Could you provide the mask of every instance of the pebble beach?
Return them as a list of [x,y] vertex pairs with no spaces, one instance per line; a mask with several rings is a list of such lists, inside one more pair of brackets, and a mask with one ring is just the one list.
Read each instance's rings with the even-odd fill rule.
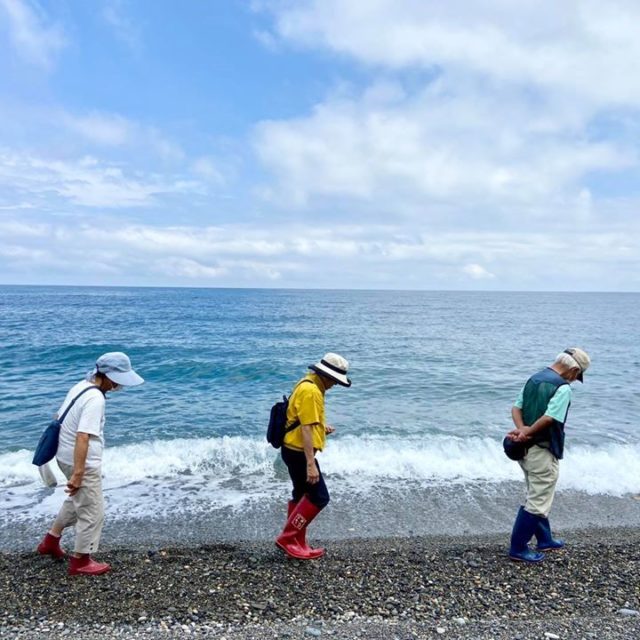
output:
[[286,638],[290,640],[315,637],[391,639],[440,638],[551,639],[640,638],[640,531],[631,528],[566,531],[567,549],[549,554],[541,565],[524,565],[507,560],[505,536],[463,537],[410,537],[327,541],[327,554],[323,559],[307,562],[288,559],[270,542],[223,543],[181,548],[145,548],[144,543],[99,554],[99,558],[112,563],[112,572],[95,579],[67,577],[65,564],[31,553],[5,553],[0,556],[0,637],[5,638],[162,638],[185,637],[255,639]]

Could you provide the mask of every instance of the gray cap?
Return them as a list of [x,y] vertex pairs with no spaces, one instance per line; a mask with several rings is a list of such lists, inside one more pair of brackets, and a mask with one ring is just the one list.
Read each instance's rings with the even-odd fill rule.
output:
[[111,380],[117,384],[125,386],[135,386],[143,383],[144,379],[133,370],[129,357],[124,352],[109,352],[100,356],[96,362],[94,373],[100,373],[105,375]]

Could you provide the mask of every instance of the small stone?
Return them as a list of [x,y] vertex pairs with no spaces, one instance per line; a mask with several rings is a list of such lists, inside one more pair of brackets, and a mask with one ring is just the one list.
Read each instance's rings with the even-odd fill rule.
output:
[[305,634],[308,635],[315,637],[319,637],[322,633],[322,631],[321,630],[310,626],[305,629]]
[[627,617],[636,616],[640,616],[640,611],[632,609],[624,608],[620,608],[617,612],[619,615]]
[[437,627],[436,629],[436,633],[440,635],[444,634],[446,631],[447,630],[443,627]]
[[467,622],[465,618],[461,617],[458,617],[453,619],[458,625],[462,626],[466,625]]
[[544,632],[544,636],[550,640],[559,640],[560,638],[560,636],[551,632]]

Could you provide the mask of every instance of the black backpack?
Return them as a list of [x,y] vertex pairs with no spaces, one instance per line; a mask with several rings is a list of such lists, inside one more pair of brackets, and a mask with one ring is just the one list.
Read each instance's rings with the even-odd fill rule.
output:
[[[277,402],[272,406],[266,436],[267,441],[275,448],[278,449],[282,446],[285,435],[300,425],[299,419],[287,427],[287,412],[289,399],[284,394],[282,401]],[[299,382],[294,389],[300,384],[307,382],[312,382],[312,380],[304,379]]]

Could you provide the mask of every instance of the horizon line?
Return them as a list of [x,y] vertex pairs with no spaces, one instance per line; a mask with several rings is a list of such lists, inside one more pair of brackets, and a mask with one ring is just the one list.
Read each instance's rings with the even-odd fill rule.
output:
[[640,290],[574,290],[510,289],[427,289],[359,287],[355,288],[335,287],[302,287],[296,286],[286,287],[236,286],[188,285],[130,285],[64,284],[0,283],[0,287],[56,288],[145,289],[170,289],[203,290],[292,291],[342,291],[349,292],[358,291],[367,292],[448,293],[530,293],[579,294],[639,294]]

